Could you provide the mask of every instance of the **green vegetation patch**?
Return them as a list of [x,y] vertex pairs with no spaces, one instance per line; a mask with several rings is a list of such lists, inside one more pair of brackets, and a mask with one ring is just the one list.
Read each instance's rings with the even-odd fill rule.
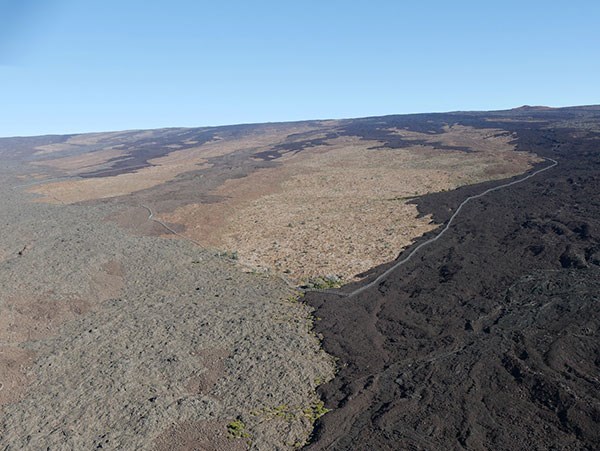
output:
[[336,275],[329,275],[325,276],[319,277],[314,277],[310,278],[306,284],[301,287],[307,289],[313,289],[324,290],[329,289],[338,288],[344,285],[344,280]]
[[330,411],[331,410],[325,407],[322,400],[316,400],[306,407],[296,406],[289,406],[285,404],[274,407],[267,407],[249,412],[253,415],[262,417],[268,419],[272,419],[279,418],[289,422],[294,421],[301,417],[307,418],[312,425],[312,423]]
[[257,410],[251,412],[252,415],[260,416],[269,419],[280,418],[288,422],[292,422],[296,419],[297,415],[294,411],[298,409],[290,408],[287,404],[283,404],[275,407],[267,407]]
[[228,434],[230,438],[249,438],[250,434],[246,430],[246,426],[244,422],[239,419],[236,419],[228,424],[227,427]]
[[330,409],[325,408],[323,401],[319,400],[303,410],[303,415],[307,418],[313,423],[318,419],[330,411]]

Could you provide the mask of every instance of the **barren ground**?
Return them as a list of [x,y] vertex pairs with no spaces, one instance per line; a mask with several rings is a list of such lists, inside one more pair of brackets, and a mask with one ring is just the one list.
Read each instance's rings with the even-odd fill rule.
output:
[[[0,447],[8,450],[33,449],[294,449],[308,443],[315,420],[326,412],[316,391],[318,385],[331,412],[322,417],[311,447],[349,449],[353,446],[426,449],[440,447],[514,449],[513,431],[542,430],[525,436],[531,450],[557,440],[567,448],[582,449],[597,438],[597,369],[594,336],[598,327],[592,281],[600,260],[593,212],[586,205],[594,196],[594,121],[587,110],[558,118],[573,131],[552,136],[554,110],[503,113],[392,116],[381,118],[187,129],[172,129],[0,140],[0,209],[3,229],[0,250]],[[549,175],[528,185],[527,197],[516,189],[472,207],[434,252],[358,299],[308,295],[319,321],[290,285],[330,274],[359,286],[423,235],[430,236],[465,197],[500,180],[529,170],[548,147],[563,159],[571,155],[561,149],[581,139],[586,143],[557,183]],[[149,220],[147,206],[178,235]],[[532,408],[539,414],[532,423],[524,417]],[[325,354],[314,328],[324,337]],[[482,415],[469,414],[471,405]]]
[[[312,431],[312,410],[319,403],[314,391],[317,383],[332,377],[332,361],[319,349],[318,340],[311,332],[310,308],[290,300],[296,294],[276,278],[242,272],[233,261],[180,240],[131,236],[104,219],[111,214],[111,207],[58,206],[33,203],[31,197],[10,188],[11,179],[5,176],[2,185],[3,234],[0,242],[3,258],[0,264],[0,413],[0,442],[2,449],[97,449],[164,449],[167,442],[177,449],[188,449],[190,442],[205,449],[271,449],[302,444]],[[237,419],[245,426],[241,438],[231,438],[227,426]],[[286,416],[273,416],[270,411],[285,405]]]

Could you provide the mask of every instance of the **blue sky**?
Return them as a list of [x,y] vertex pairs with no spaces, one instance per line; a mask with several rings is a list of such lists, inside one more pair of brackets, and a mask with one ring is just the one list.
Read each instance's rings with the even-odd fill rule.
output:
[[413,112],[501,109],[527,104],[561,105],[600,104],[600,1],[384,1],[380,0],[226,1],[150,1],[0,0],[0,136],[7,136],[181,126],[195,126],[255,122],[354,117]]

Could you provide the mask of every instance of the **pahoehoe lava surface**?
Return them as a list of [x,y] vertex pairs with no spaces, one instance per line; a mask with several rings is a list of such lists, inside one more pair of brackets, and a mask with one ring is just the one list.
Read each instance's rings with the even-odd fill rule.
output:
[[[334,409],[319,420],[310,449],[488,449],[505,450],[524,449],[591,450],[600,447],[600,343],[598,339],[600,270],[600,108],[594,107],[560,109],[525,108],[504,112],[479,114],[459,113],[441,118],[448,123],[502,128],[517,134],[518,148],[560,161],[558,166],[518,185],[492,193],[465,206],[444,237],[421,251],[378,285],[350,298],[318,293],[307,294],[306,300],[316,308],[317,330],[324,336],[324,350],[340,358],[338,376],[320,389],[328,407]],[[432,214],[436,222],[444,223],[463,199],[500,183],[492,182],[416,199],[421,214]],[[394,262],[371,271],[370,281]],[[420,118],[432,127],[430,115]]]

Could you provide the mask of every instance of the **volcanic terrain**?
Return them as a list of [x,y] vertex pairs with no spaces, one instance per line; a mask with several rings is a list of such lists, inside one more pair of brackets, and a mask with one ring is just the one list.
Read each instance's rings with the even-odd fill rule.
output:
[[[320,389],[332,411],[320,420],[311,449],[356,449],[593,450],[600,446],[600,295],[600,107],[561,109],[528,108],[488,114],[456,114],[444,119],[470,127],[500,127],[516,135],[517,149],[555,160],[558,164],[528,180],[491,193],[464,206],[442,238],[418,251],[413,258],[371,287],[352,296],[309,294],[305,300],[316,308],[317,330],[324,335],[324,350],[339,358],[339,372],[334,380]],[[416,198],[420,215],[431,215],[436,223],[444,224],[462,201],[495,185],[486,183]],[[390,264],[368,272],[372,280]],[[348,294],[359,285],[343,287]],[[420,241],[438,233],[434,230]],[[410,246],[398,259],[411,252]]]
[[600,107],[550,108],[528,107],[498,112],[465,112],[196,128],[184,128],[0,139],[0,207],[3,230],[0,240],[0,442],[2,449],[206,449],[450,449],[597,449],[600,442],[599,350],[600,200]]

